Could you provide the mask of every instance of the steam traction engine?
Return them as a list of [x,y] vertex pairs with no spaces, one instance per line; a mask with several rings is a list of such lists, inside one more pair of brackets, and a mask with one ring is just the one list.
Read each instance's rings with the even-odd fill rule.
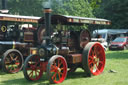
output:
[[45,27],[41,26],[41,28],[45,28],[45,33],[43,30],[41,33],[42,40],[42,44],[34,49],[35,50],[32,50],[33,55],[31,55],[26,59],[24,64],[23,71],[24,75],[27,80],[34,81],[40,79],[43,74],[43,72],[47,72],[48,80],[49,78],[50,83],[60,83],[64,81],[66,77],[67,73],[67,68],[69,68],[68,72],[73,72],[77,69],[75,68],[81,67],[85,72],[88,76],[94,75],[98,75],[102,73],[104,69],[105,65],[105,54],[104,49],[100,43],[96,42],[90,42],[91,38],[89,31],[85,29],[80,31],[76,31],[58,30],[57,32],[51,33],[53,29],[51,29],[51,24],[54,25],[60,24],[61,25],[68,25],[66,26],[72,25],[76,25],[80,26],[86,24],[98,24],[109,25],[111,21],[104,19],[87,18],[81,17],[70,16],[56,15],[52,15],[51,17],[51,9],[45,9],[44,11],[45,17],[42,17],[39,21],[39,23],[44,24],[45,24]]
[[[34,36],[37,36],[35,32],[35,31],[39,31],[36,28],[31,26],[33,24],[37,24],[39,18],[40,20],[40,17],[23,16],[16,15],[4,14],[0,14],[0,70],[2,69],[6,72],[10,73],[14,73],[18,72],[22,69],[25,57],[26,57],[30,54],[31,54],[30,47],[32,47],[36,46],[37,43],[41,43],[39,42],[35,42],[38,40],[34,38],[36,37]],[[40,33],[38,32],[38,36]],[[38,29],[40,30],[42,29]]]

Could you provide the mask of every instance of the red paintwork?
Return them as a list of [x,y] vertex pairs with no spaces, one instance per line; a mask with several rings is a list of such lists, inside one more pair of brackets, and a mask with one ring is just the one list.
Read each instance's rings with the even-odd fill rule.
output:
[[94,75],[98,75],[102,73],[104,69],[105,65],[105,53],[103,47],[98,43],[96,43],[96,45],[95,43],[89,51],[88,60],[88,66],[90,70],[90,72]]
[[[41,62],[39,57],[37,56],[33,56],[33,57],[28,63],[28,68],[26,69],[30,80],[34,81],[37,80],[42,76],[43,72],[41,68],[43,68],[41,66]],[[34,62],[36,63],[33,63]]]
[[46,72],[46,69],[48,62],[41,62],[41,68],[43,72]]
[[[63,82],[65,79],[67,73],[67,65],[65,64],[65,60],[62,58],[60,57],[55,60],[58,60],[58,62],[56,63],[54,62],[54,64],[51,66],[51,72],[54,72],[54,74],[53,74],[52,79],[54,83],[58,84],[59,83]],[[58,76],[57,75],[58,74]],[[59,69],[59,70],[58,70]],[[58,78],[57,78],[58,77]]]
[[126,45],[126,42],[112,42],[111,45],[118,45],[123,44],[123,46]]
[[[111,42],[110,47],[109,45],[109,49],[113,49],[112,46],[113,45],[117,45],[115,49],[123,49],[125,45],[126,47],[128,43],[127,44],[127,40],[124,42]],[[127,38],[128,40],[128,37],[119,37],[122,38]],[[120,47],[120,45],[121,45],[121,46]]]

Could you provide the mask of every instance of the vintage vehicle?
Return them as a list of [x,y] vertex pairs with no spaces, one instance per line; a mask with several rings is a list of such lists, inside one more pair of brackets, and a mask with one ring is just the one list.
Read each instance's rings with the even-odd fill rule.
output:
[[112,41],[109,46],[109,50],[126,50],[128,47],[128,37],[118,37]]
[[[11,73],[15,73],[21,70],[23,65],[24,60],[30,53],[31,55],[31,51],[30,47],[34,47],[38,44],[41,42],[36,42],[41,40],[38,37],[39,33],[37,27],[38,19],[40,19],[40,17],[26,16],[13,15],[7,14],[0,14],[0,69],[2,69],[7,72]],[[31,25],[35,25],[35,27],[33,26]],[[40,29],[39,29],[40,31],[42,30]],[[35,37],[36,35],[37,37],[37,38]],[[38,39],[40,40],[37,40]]]
[[[98,42],[90,42],[91,38],[91,36],[88,30],[86,29],[82,29],[78,31],[76,31],[70,30],[70,26],[73,27],[71,26],[79,27],[84,25],[85,24],[90,24],[109,25],[110,23],[110,21],[105,19],[89,18],[72,16],[60,15],[51,15],[51,9],[47,8],[45,9],[44,10],[44,17],[42,17],[39,21],[40,24],[42,24],[40,28],[44,28],[45,29],[45,33],[42,33],[42,39],[43,37],[42,44],[36,47],[32,51],[33,54],[27,57],[27,59],[25,59],[23,70],[24,77],[28,80],[33,81],[37,80],[41,78],[43,74],[43,72],[47,72],[48,80],[49,78],[50,83],[60,83],[64,81],[67,75],[67,69],[68,71],[69,72],[73,72],[79,67],[83,69],[88,76],[94,75],[98,75],[102,73],[104,69],[105,65],[105,54],[104,49],[100,43]],[[52,27],[51,25],[52,23]],[[68,69],[69,67],[69,71]]]

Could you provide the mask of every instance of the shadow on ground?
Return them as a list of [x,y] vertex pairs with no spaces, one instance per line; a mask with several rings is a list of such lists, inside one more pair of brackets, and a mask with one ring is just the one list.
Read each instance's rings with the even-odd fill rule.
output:
[[3,83],[0,85],[33,85],[37,84],[38,85],[49,85],[49,81],[48,83],[47,79],[43,79],[41,78],[40,80],[36,81],[28,81],[24,78],[21,78],[17,79],[12,79],[0,82]]
[[[24,78],[14,79],[6,80],[1,82],[2,84],[0,85],[50,85],[46,75],[45,73],[41,78],[40,80],[34,81],[28,81]],[[82,72],[76,71],[78,72],[68,73],[67,76],[66,80],[70,79],[81,78],[90,78],[86,76],[84,72]],[[6,74],[5,73],[5,75],[6,75]]]

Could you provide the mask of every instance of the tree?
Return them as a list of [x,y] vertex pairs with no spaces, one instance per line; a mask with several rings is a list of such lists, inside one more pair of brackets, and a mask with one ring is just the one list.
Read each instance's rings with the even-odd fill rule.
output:
[[[42,16],[42,8],[43,8],[42,4],[47,1],[51,1],[52,4],[51,8],[52,6],[53,12],[54,14],[58,14],[71,15],[79,16],[90,17],[94,17],[92,11],[93,11],[93,7],[92,9],[90,2],[89,4],[88,0],[8,0],[8,7],[10,11],[11,14],[29,15],[40,16]],[[96,0],[90,0],[93,1],[98,1]],[[93,4],[94,6],[94,3]]]
[[43,0],[8,0],[8,7],[9,9],[11,14],[18,14],[23,15],[34,16],[32,15],[37,16],[41,16],[42,12],[42,3],[41,5],[42,1]]
[[124,28],[122,29],[128,28],[128,23],[127,25],[128,21],[128,10],[127,12],[128,8],[127,5],[128,7],[128,0],[122,0],[124,1],[120,0],[103,0],[103,3],[102,3],[100,8],[96,11],[96,16],[100,17],[98,16],[100,16],[107,19],[111,20],[112,22],[111,28],[115,28],[113,29],[120,28],[118,29]]
[[93,10],[97,7],[99,6],[96,4],[100,2],[100,0],[8,0],[8,7],[10,14],[26,15],[29,16],[43,16],[42,10],[45,3],[45,2],[49,2],[47,1],[51,2],[51,7],[53,11],[52,13],[55,14],[67,15],[74,16],[91,17],[95,17],[93,13]]

